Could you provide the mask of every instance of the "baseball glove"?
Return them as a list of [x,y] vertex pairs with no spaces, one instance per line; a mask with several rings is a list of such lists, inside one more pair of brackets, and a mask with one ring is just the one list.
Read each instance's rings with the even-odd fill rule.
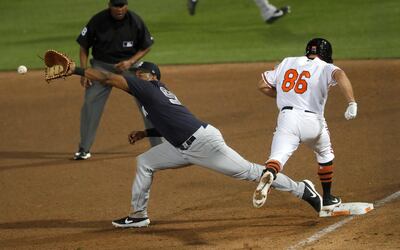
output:
[[49,83],[53,80],[60,78],[64,78],[70,75],[71,75],[70,68],[71,70],[71,65],[73,62],[68,56],[62,53],[55,50],[47,50],[44,55],[44,59],[43,59],[46,66],[45,69],[45,80]]

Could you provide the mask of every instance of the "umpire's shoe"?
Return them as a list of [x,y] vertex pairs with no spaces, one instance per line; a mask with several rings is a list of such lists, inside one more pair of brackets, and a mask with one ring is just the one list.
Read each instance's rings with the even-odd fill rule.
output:
[[147,227],[150,223],[150,221],[147,217],[143,218],[135,218],[128,216],[126,217],[112,221],[112,225],[115,227],[120,228],[129,228],[134,227],[132,228]]
[[326,197],[324,195],[323,199],[323,203],[322,210],[333,210],[333,209],[341,204],[341,199],[338,197],[331,195],[330,195]]
[[188,10],[190,15],[194,15],[195,13],[196,6],[197,4],[197,0],[187,0],[187,4]]
[[304,185],[305,183],[305,188],[303,194],[302,199],[306,201],[313,207],[316,212],[320,212],[322,208],[322,199],[321,195],[317,192],[314,185],[311,181],[307,180],[303,180]]
[[257,187],[253,195],[253,206],[257,208],[259,208],[263,206],[267,199],[268,192],[274,179],[274,178],[273,174],[269,171],[265,170],[264,171]]
[[271,24],[275,22],[275,21],[289,13],[290,13],[291,9],[290,11],[290,6],[285,6],[281,8],[276,10],[273,15],[273,16],[266,20],[266,23]]
[[90,152],[88,151],[84,151],[84,149],[80,148],[79,151],[74,154],[74,158],[72,159],[77,160],[85,160],[90,158],[91,156]]

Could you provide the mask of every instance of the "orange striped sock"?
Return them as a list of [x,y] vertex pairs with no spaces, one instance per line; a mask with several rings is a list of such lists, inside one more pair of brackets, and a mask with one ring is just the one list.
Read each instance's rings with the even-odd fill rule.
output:
[[319,166],[318,173],[321,183],[323,190],[323,196],[326,197],[330,196],[331,191],[331,187],[333,178],[333,165],[326,166],[320,165]]

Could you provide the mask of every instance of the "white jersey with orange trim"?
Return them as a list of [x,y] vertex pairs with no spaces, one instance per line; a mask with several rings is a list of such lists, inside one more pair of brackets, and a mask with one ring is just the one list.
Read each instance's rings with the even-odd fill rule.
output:
[[305,56],[299,57],[286,57],[274,70],[262,72],[262,77],[265,83],[270,86],[276,88],[277,96],[277,105],[279,110],[288,106],[297,109],[307,110],[323,116],[324,112],[324,108],[327,100],[329,87],[335,85],[336,83],[332,76],[335,71],[341,69],[333,64],[326,63],[318,58],[310,59]]

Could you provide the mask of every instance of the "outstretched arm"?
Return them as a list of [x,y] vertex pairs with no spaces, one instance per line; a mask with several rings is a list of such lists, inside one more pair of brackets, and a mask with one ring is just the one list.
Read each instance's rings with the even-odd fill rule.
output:
[[85,69],[76,67],[75,63],[71,63],[71,74],[74,74],[83,76],[90,80],[99,81],[103,84],[118,88],[127,92],[130,92],[130,90],[127,83],[125,78],[121,75],[116,74],[109,72],[104,72],[96,69],[90,68]]

